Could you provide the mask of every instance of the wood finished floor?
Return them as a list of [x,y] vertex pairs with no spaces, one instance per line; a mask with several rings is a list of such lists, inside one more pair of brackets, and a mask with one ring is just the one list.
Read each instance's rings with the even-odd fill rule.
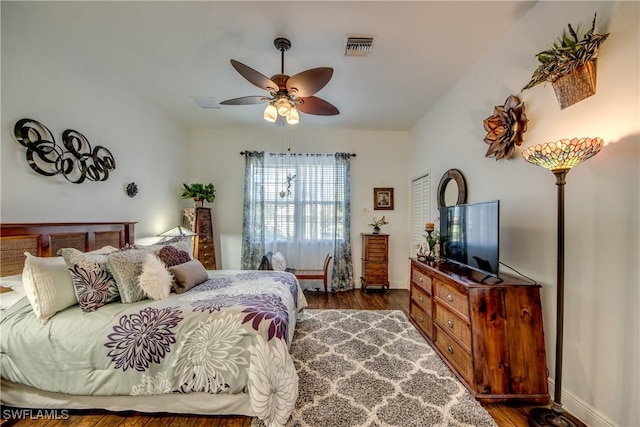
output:
[[[67,419],[53,420],[38,419],[12,420],[6,420],[2,417],[2,427],[16,426],[21,427],[56,427],[61,426],[70,427],[151,427],[250,427],[251,417],[219,417],[156,415],[143,415],[135,413],[83,413],[71,412]],[[409,308],[409,290],[391,290],[386,294],[375,289],[370,289],[366,294],[358,290],[347,292],[327,295],[317,292],[305,292],[310,309],[349,309],[372,310],[402,310],[407,313]],[[516,427],[527,426],[527,414],[532,405],[524,403],[501,403],[484,406],[494,419],[499,427]],[[574,419],[579,427],[585,427],[583,423]]]

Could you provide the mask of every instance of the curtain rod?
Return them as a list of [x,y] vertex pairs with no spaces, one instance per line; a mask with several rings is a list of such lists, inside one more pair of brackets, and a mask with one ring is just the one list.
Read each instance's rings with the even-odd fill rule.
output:
[[[334,153],[275,153],[271,152],[273,153],[267,153],[270,155],[281,155],[302,156],[333,156],[336,154]],[[246,155],[252,152],[248,151],[241,151],[240,154],[242,155]],[[344,153],[347,154],[351,157],[356,157],[356,153]]]

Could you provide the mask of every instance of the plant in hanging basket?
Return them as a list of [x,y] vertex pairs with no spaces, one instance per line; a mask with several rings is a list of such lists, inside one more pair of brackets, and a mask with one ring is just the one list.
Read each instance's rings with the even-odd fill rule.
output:
[[[610,34],[595,34],[596,15],[594,15],[591,28],[584,35],[580,35],[580,26],[576,30],[568,23],[568,31],[563,29],[563,34],[554,42],[551,48],[536,54],[538,60],[540,64],[533,74],[531,80],[522,90],[529,89],[543,82],[552,82],[562,109],[595,93],[595,64],[600,46]],[[577,88],[569,79],[561,80],[565,76],[577,76]]]

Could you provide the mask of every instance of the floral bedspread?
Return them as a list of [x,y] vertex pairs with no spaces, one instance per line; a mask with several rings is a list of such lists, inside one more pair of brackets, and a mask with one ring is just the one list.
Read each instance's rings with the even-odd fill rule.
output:
[[307,306],[306,300],[295,277],[289,273],[269,271],[211,271],[209,280],[187,292],[158,301],[147,300],[133,304],[111,303],[92,313],[83,313],[77,305],[58,313],[44,325],[35,317],[26,298],[2,315],[1,357],[3,378],[43,390],[68,394],[91,395],[151,395],[194,392],[219,393],[248,393],[253,411],[269,426],[284,425],[294,406],[298,393],[298,379],[289,351],[298,311]]

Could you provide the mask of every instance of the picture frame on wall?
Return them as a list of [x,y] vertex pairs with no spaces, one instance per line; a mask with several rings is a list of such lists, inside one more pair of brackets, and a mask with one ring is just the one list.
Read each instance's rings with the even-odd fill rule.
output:
[[393,188],[374,188],[374,192],[373,196],[374,200],[374,210],[394,210],[394,199]]

